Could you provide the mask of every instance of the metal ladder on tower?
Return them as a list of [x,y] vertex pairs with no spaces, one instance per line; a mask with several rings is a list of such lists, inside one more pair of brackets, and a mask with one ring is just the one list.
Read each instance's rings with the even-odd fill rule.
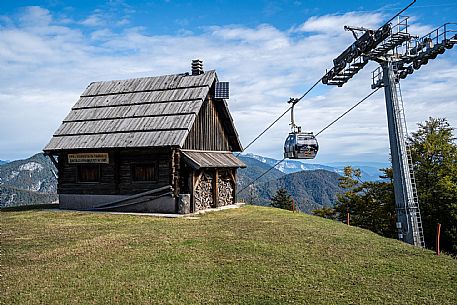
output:
[[409,210],[405,212],[411,216],[411,221],[416,223],[411,227],[418,232],[413,232],[413,236],[415,240],[415,244],[425,248],[425,243],[423,229],[420,210],[417,190],[411,151],[410,146],[406,142],[408,135],[403,102],[400,84],[399,82],[395,82],[395,90],[399,103],[395,106],[398,107],[396,112],[399,117],[398,120],[401,124],[401,128],[403,136],[405,140],[405,147],[407,158],[408,168],[404,170],[409,173],[409,175],[411,182],[411,190],[412,198],[408,198],[408,205],[404,208]]

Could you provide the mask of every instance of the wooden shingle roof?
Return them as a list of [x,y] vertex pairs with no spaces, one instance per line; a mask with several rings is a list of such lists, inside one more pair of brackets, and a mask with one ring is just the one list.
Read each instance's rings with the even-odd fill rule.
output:
[[[142,147],[173,146],[182,147],[189,132],[211,87],[217,79],[216,71],[208,71],[200,75],[181,74],[113,81],[106,81],[91,83],[78,100],[44,149],[45,152],[49,152],[72,149],[123,148]],[[236,133],[232,121],[229,128],[229,133]]]
[[232,154],[232,152],[224,152],[206,151],[202,151],[182,150],[183,156],[187,163],[191,165],[194,169],[209,168],[237,168],[239,167],[244,168],[247,166],[245,164]]

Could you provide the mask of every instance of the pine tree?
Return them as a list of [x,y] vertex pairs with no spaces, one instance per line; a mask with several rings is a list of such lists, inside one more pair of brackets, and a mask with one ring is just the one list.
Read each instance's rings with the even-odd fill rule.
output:
[[426,246],[432,249],[435,245],[437,223],[441,223],[441,248],[448,252],[457,253],[457,147],[453,133],[454,130],[444,118],[430,118],[424,123],[418,124],[418,131],[413,133],[407,142],[411,148],[423,225]]
[[313,215],[328,219],[336,219],[336,212],[334,208],[326,207],[322,207],[324,208],[312,210],[312,213]]
[[360,170],[347,167],[344,170],[344,176],[340,178],[339,186],[346,190],[345,193],[337,195],[338,200],[334,208],[337,220],[346,221],[347,213],[350,213],[351,225],[357,226],[368,229],[374,232],[387,237],[396,237],[395,221],[396,217],[392,178],[392,169],[381,169],[383,181],[369,182],[362,182],[360,179]]
[[[424,123],[419,123],[418,131],[414,132],[408,140],[408,145],[411,150],[424,232],[425,241],[427,248],[434,248],[436,240],[436,229],[437,223],[441,223],[441,249],[457,255],[457,146],[452,128],[445,118],[430,118]],[[388,237],[396,237],[395,223],[396,219],[392,169],[382,169],[384,181],[378,182],[360,182],[360,172],[347,166],[339,184],[346,192],[338,195],[338,200],[334,210],[336,216],[330,211],[317,210],[312,212],[317,216],[332,217],[344,222],[348,211],[351,216],[351,224],[365,228]]]
[[286,189],[282,188],[279,188],[276,193],[271,200],[271,205],[272,207],[284,209],[293,211],[293,202],[292,197],[288,194]]

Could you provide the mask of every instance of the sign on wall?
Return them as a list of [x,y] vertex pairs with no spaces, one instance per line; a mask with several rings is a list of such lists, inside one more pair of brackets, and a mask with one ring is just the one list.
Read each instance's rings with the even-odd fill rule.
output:
[[68,154],[68,163],[73,163],[71,164],[80,163],[104,163],[108,164],[109,162],[109,154],[107,153],[77,153],[75,154]]

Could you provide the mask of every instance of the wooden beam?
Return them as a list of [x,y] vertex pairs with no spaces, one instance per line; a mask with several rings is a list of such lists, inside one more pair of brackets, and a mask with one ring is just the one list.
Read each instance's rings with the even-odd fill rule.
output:
[[[203,173],[202,169],[199,174],[196,175],[195,186],[194,184],[195,189],[199,184]],[[197,172],[196,170],[195,173]]]
[[236,177],[236,173],[237,169],[236,168],[231,171],[230,172],[230,176],[232,177],[233,189],[233,196],[232,194],[233,199],[233,203],[234,205],[237,201],[236,195],[237,193],[237,188]]
[[197,179],[195,174],[197,173],[194,171],[193,170],[191,175],[192,179],[192,183],[191,185],[192,193],[192,200],[191,209],[192,213],[196,212],[195,208],[196,206],[195,199]]
[[227,171],[229,175],[232,180],[232,182],[236,184],[236,169],[230,169]]
[[196,189],[199,183],[203,173],[203,171],[199,171],[201,172],[197,174],[197,171],[192,171],[191,177],[192,181],[191,190],[192,190],[191,201],[191,211],[192,213],[196,212],[195,209],[195,199]]
[[56,159],[55,161],[54,155],[50,154],[46,154],[50,159],[58,171],[58,163]]
[[194,173],[196,172],[192,171],[190,171],[188,177],[188,183],[190,195],[190,213],[194,213],[195,211],[195,200],[194,196],[195,192],[194,187]]
[[219,207],[219,187],[218,189],[219,183],[219,173],[217,168],[215,169],[214,169],[212,185],[213,191],[213,206],[215,207]]
[[180,153],[178,149],[174,150],[174,167],[175,165],[174,174],[174,180],[175,196],[178,198],[181,191],[180,188],[180,174],[181,176],[180,166],[181,162],[180,161]]
[[175,181],[174,176],[175,178],[175,163],[174,154],[174,150],[172,147],[169,152],[169,184],[173,187],[175,188],[175,184],[174,186]]
[[114,169],[114,176],[115,192],[116,194],[120,194],[120,160],[119,151],[115,150],[117,151],[114,151],[112,160]]

